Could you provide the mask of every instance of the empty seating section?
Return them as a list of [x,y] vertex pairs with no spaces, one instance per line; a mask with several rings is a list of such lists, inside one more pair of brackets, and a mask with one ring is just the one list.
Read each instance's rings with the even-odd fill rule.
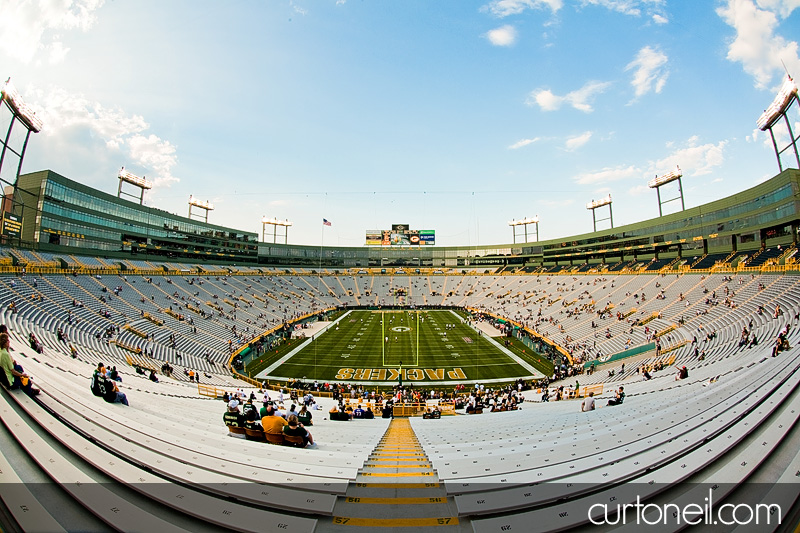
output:
[[[556,265],[530,276],[526,267],[510,267],[499,276],[478,271],[380,275],[193,265],[20,254],[17,261],[57,262],[89,269],[123,268],[116,274],[0,275],[0,321],[11,328],[14,355],[43,391],[34,401],[15,392],[0,394],[2,424],[36,467],[65,488],[69,497],[112,528],[124,529],[126,519],[159,531],[225,528],[242,530],[333,531],[345,528],[334,520],[337,508],[390,423],[380,419],[343,424],[326,420],[326,410],[315,416],[312,430],[317,448],[294,449],[229,437],[222,422],[223,402],[198,396],[196,385],[183,378],[184,368],[204,373],[204,382],[222,387],[242,387],[225,369],[230,350],[287,319],[339,306],[390,305],[463,305],[509,318],[568,348],[577,360],[598,360],[595,373],[577,377],[581,385],[605,384],[594,412],[582,414],[576,401],[541,403],[535,391],[525,391],[527,401],[519,411],[410,421],[414,431],[464,527],[482,531],[558,530],[587,524],[591,506],[602,500],[629,503],[637,494],[653,503],[694,499],[700,483],[732,480],[714,496],[722,503],[750,476],[771,484],[800,469],[800,456],[794,447],[800,403],[800,320],[800,278],[778,273],[691,274],[661,273],[676,260],[626,261],[613,264]],[[131,407],[107,403],[91,395],[87,385],[98,360],[117,367]],[[22,515],[14,518],[22,528],[64,530],[56,511],[29,493],[0,491],[0,498],[38,509],[37,523]],[[175,368],[175,378],[154,383],[134,371],[127,360],[159,368],[165,360]],[[603,365],[605,357],[657,339],[666,353],[659,357],[652,351]],[[708,269],[731,256],[707,255],[685,263],[693,269]],[[774,340],[789,324],[790,350],[771,358]],[[637,367],[665,361],[668,367],[644,381]],[[623,406],[606,407],[618,385],[624,385],[627,395]],[[767,249],[749,261],[774,261],[787,251]],[[132,499],[98,481],[116,481],[138,494]],[[34,352],[26,341],[33,331],[44,345],[44,354]],[[0,481],[17,480],[0,454]],[[758,345],[739,345],[742,328],[757,336]],[[676,365],[690,367],[690,378],[676,381]],[[792,490],[780,500],[792,505],[800,490]],[[766,457],[774,457],[768,470],[760,467]],[[55,337],[60,327],[68,339]]]

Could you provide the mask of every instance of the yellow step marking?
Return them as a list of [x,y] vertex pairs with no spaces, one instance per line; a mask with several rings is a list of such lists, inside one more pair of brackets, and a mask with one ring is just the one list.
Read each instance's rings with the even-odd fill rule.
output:
[[380,457],[375,458],[367,460],[374,461],[388,461],[409,462],[427,462],[427,460],[421,457],[415,458],[402,458]]
[[430,482],[428,483],[356,483],[355,486],[362,488],[377,488],[400,489],[412,489],[433,488],[437,488],[441,485],[437,482]]
[[417,527],[458,525],[458,517],[420,518],[391,518],[387,519],[338,517],[333,517],[333,524],[353,526],[372,527]]
[[433,476],[433,472],[427,471],[429,472],[416,472],[410,473],[406,472],[390,473],[377,473],[367,472],[361,473],[362,476],[371,477],[405,477],[428,476]]
[[448,502],[446,497],[417,497],[395,498],[376,498],[354,497],[346,497],[346,503],[373,504],[396,505],[429,504],[440,504]]
[[376,453],[372,455],[380,457],[425,457],[425,454],[411,453]]
[[368,464],[363,466],[366,468],[428,468],[428,465],[417,464],[405,465],[374,465]]

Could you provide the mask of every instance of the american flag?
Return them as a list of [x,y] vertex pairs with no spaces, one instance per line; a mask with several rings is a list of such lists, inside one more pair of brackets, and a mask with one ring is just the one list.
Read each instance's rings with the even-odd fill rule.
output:
[[323,217],[323,222],[322,222],[324,226],[330,226],[332,225],[331,222],[324,218]]

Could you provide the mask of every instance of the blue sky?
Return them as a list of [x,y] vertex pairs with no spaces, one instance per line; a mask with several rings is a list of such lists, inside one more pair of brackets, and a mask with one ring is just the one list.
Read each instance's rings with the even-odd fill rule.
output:
[[[732,194],[777,174],[777,163],[767,136],[754,128],[757,117],[772,101],[788,70],[799,77],[800,0],[669,1],[665,0],[541,0],[443,1],[297,0],[243,1],[7,0],[0,5],[0,77],[11,77],[23,97],[43,117],[45,128],[31,139],[23,172],[48,168],[105,192],[116,193],[116,174],[121,166],[156,183],[145,203],[186,216],[188,195],[213,202],[210,222],[260,233],[262,215],[293,221],[288,240],[297,244],[362,246],[366,229],[388,229],[393,222],[436,231],[438,245],[479,245],[511,243],[509,220],[539,215],[542,240],[592,231],[592,218],[585,203],[612,193],[615,226],[658,216],[656,193],[646,187],[648,179],[682,167],[687,208]],[[679,209],[678,201],[665,205],[665,213]],[[333,222],[323,233],[322,217]]]

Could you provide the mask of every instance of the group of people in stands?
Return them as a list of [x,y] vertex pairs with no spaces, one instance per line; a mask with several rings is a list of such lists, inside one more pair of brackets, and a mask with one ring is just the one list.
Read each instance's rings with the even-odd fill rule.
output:
[[[102,397],[107,403],[121,403],[127,406],[129,403],[125,394],[120,391],[116,383],[115,375],[119,377],[115,367],[109,367],[107,370],[104,363],[100,362],[93,373],[90,384],[90,390],[95,396]],[[121,378],[117,379],[121,382]]]
[[239,397],[235,396],[227,401],[227,409],[223,417],[223,421],[229,429],[229,435],[250,440],[264,441],[298,447],[316,446],[313,437],[306,427],[312,425],[312,415],[304,403],[298,412],[296,405],[292,404],[288,412],[278,408],[271,402],[265,402],[260,410],[256,409],[252,398],[247,399],[242,405],[242,410],[238,409],[241,403]]
[[[589,392],[581,403],[581,411],[586,412],[595,410],[596,404],[594,396],[594,392]],[[621,405],[623,403],[625,396],[624,387],[620,386],[616,393],[614,398],[611,399],[607,402],[607,406]]]
[[360,400],[354,409],[349,403],[346,406],[341,398],[339,403],[333,405],[329,412],[329,416],[331,420],[349,421],[355,419],[374,419],[375,417],[374,413],[368,403],[364,409]]
[[462,406],[467,414],[481,414],[486,408],[491,412],[500,412],[517,410],[519,405],[525,400],[522,394],[516,390],[506,391],[501,390],[495,391],[490,390],[485,391],[478,387],[464,399],[456,401],[455,408],[459,410]]

